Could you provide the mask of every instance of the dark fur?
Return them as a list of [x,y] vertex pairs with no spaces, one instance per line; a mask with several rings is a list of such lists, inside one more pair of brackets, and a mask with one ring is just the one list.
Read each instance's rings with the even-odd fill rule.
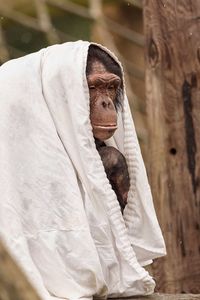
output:
[[89,47],[88,54],[86,72],[87,77],[91,72],[92,67],[92,63],[95,61],[100,61],[105,67],[107,71],[116,75],[120,77],[121,81],[121,85],[119,89],[117,91],[116,102],[115,100],[117,110],[121,108],[122,108],[123,92],[123,77],[121,69],[117,62],[107,53],[95,45],[90,45]]
[[[122,213],[124,209],[127,202],[127,197],[128,191],[130,187],[130,181],[128,171],[128,167],[125,158],[118,150],[113,147],[109,147],[103,142],[95,138],[96,147],[101,157],[104,168],[112,188],[116,194],[118,200],[121,207]],[[120,107],[122,109],[123,93],[123,78],[121,69],[117,62],[108,54],[98,47],[94,45],[90,45],[88,52],[87,66],[86,71],[86,75],[89,76],[92,71],[92,64],[96,61],[101,62],[104,66],[107,71],[116,75],[121,78],[121,84],[116,93],[115,106],[116,113]]]
[[116,148],[102,145],[99,148],[97,145],[97,149],[101,157],[107,177],[108,178],[113,190],[115,191],[117,198],[121,208],[122,214],[127,202],[127,196],[130,186],[130,181],[128,171],[128,167],[125,158]]

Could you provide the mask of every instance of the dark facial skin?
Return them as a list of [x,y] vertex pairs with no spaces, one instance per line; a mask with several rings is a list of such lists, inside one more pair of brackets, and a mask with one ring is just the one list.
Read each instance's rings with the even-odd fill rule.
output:
[[121,208],[122,214],[125,207],[130,186],[130,181],[126,161],[123,155],[118,150],[113,147],[109,147],[103,142],[112,136],[117,128],[117,109],[119,98],[118,93],[122,83],[121,78],[112,72],[108,72],[103,63],[98,60],[92,61],[90,70],[87,74],[87,79],[90,97],[90,119],[97,149],[100,155],[106,174],[114,191],[115,192]]
[[120,77],[112,73],[108,72],[102,63],[98,61],[93,61],[91,71],[87,78],[89,88],[90,98],[90,118],[93,130],[94,137],[102,141],[106,140],[112,136],[117,128],[117,122],[116,99],[117,91],[120,87],[121,81]]

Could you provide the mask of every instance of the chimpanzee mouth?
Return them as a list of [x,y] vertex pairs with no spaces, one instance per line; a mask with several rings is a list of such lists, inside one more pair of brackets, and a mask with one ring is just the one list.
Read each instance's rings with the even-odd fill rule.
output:
[[93,126],[94,129],[109,130],[116,130],[117,129],[117,125],[115,124],[103,125],[99,125],[101,124],[97,125],[96,124],[94,125]]

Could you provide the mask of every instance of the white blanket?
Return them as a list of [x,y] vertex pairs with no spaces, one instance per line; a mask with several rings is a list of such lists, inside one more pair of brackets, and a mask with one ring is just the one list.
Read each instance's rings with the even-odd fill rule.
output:
[[122,217],[117,199],[108,181],[99,155],[96,149],[89,117],[89,94],[85,72],[89,42],[78,41],[78,42],[52,46],[35,53],[6,63],[0,69],[0,215],[0,236],[23,269],[43,299],[90,299],[94,296],[99,297],[119,297],[153,293],[155,284],[152,278],[142,266],[149,263],[153,259],[165,254],[165,245],[155,214],[150,190],[127,99],[124,99],[123,112],[118,115],[119,128],[109,142],[123,152],[127,160],[131,181],[128,203]]

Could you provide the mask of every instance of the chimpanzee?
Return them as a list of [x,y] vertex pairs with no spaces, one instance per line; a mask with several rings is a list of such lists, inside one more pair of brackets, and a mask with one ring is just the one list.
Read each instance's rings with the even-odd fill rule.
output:
[[128,169],[125,158],[118,150],[113,147],[109,147],[103,142],[112,136],[117,128],[117,112],[121,107],[123,96],[123,89],[122,72],[120,67],[110,55],[95,45],[90,45],[88,55],[86,73],[90,96],[90,118],[93,130],[93,136],[94,134],[97,149],[101,157],[104,167],[106,173],[112,187],[115,192],[120,205],[122,212],[127,202],[127,197],[130,184]]
[[106,173],[111,185],[117,196],[121,209],[122,213],[127,203],[128,192],[130,187],[130,182],[127,164],[125,158],[116,148],[104,145],[103,145],[99,147],[97,145],[97,149],[101,157],[105,170]]

